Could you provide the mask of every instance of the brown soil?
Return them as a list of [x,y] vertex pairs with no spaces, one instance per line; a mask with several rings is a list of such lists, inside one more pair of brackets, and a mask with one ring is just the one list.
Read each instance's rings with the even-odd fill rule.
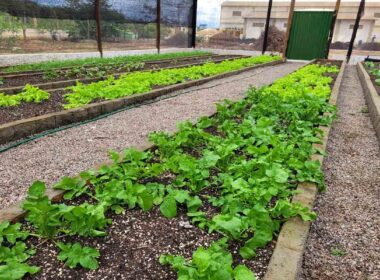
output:
[[[198,246],[208,247],[211,242],[223,237],[216,233],[210,234],[190,224],[184,209],[180,209],[177,217],[170,219],[164,218],[157,207],[148,213],[141,210],[127,210],[124,214],[118,215],[110,213],[109,217],[113,221],[107,230],[108,236],[101,238],[88,238],[84,239],[74,238],[65,238],[60,241],[72,243],[78,242],[85,246],[89,246],[99,249],[101,255],[99,259],[99,270],[91,271],[82,268],[70,269],[57,259],[58,250],[52,241],[38,246],[44,240],[30,239],[29,243],[39,247],[36,253],[28,262],[33,265],[41,266],[41,271],[33,277],[29,276],[24,279],[107,279],[154,280],[159,279],[172,280],[177,279],[176,274],[170,267],[160,265],[158,260],[161,254],[179,254],[189,259]],[[275,244],[274,242],[259,250],[256,257],[249,261],[243,260],[238,255],[238,251],[243,242],[231,242],[230,248],[233,255],[235,264],[245,264],[256,272],[259,280],[264,274]]]
[[50,98],[42,103],[22,103],[18,106],[0,108],[0,125],[10,122],[18,120],[30,118],[32,117],[44,115],[49,113],[56,112],[63,110],[64,96],[64,91],[57,91],[50,94]]

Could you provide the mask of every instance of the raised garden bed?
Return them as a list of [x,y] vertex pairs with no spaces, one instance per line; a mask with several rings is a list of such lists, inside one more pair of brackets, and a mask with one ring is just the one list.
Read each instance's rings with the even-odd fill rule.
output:
[[376,132],[377,136],[380,142],[380,80],[380,63],[358,63],[357,68],[359,76],[365,95],[365,97],[368,108],[373,126]]
[[61,60],[55,60],[35,63],[6,66],[0,67],[0,75],[3,75],[13,73],[32,73],[35,71],[41,71],[66,68],[77,67],[95,66],[125,63],[138,62],[154,60],[160,60],[184,58],[186,57],[207,55],[206,56],[212,55],[211,53],[203,51],[193,51],[189,52],[180,52],[161,54],[150,54],[138,55],[122,56],[99,58],[101,57],[79,59]]
[[[31,102],[22,102],[17,106],[11,106],[0,108],[0,144],[8,141],[21,138],[38,132],[89,119],[117,110],[135,103],[156,98],[173,91],[205,83],[211,80],[237,74],[258,67],[283,62],[277,57],[261,56],[263,57],[238,59],[231,61],[225,61],[218,64],[211,64],[196,66],[190,68],[168,69],[156,72],[136,72],[120,76],[119,80],[110,78],[106,80],[86,85],[79,84],[68,91],[64,90],[51,91],[46,100],[41,103]],[[67,93],[74,98],[71,103],[81,102],[82,96],[90,99],[84,103],[75,105],[76,109],[62,110],[68,101],[67,97],[64,104],[63,96]],[[113,99],[115,100],[102,101],[105,99]],[[90,102],[94,104],[84,105]],[[96,97],[91,94],[98,94]],[[137,82],[137,78],[142,81]],[[113,94],[108,96],[108,92]]]
[[378,95],[380,95],[380,63],[376,62],[361,62],[362,65],[368,74],[376,90]]
[[120,64],[93,66],[85,66],[72,68],[54,69],[30,73],[20,73],[9,75],[4,75],[0,76],[1,83],[0,86],[0,91],[7,93],[16,93],[21,91],[23,87],[27,84],[35,85],[42,89],[50,89],[54,85],[55,87],[60,86],[58,82],[62,81],[62,86],[74,85],[78,81],[88,83],[104,79],[108,75],[126,73],[136,71],[162,69],[176,67],[180,67],[202,63],[209,61],[215,62],[242,57],[235,55],[203,55],[201,56],[185,57],[181,58],[139,62],[124,63]]
[[[90,279],[109,278],[132,279],[176,279],[175,274],[166,266],[161,267],[158,258],[161,254],[178,254],[188,259],[193,255],[192,264],[181,257],[161,256],[161,264],[172,264],[181,276],[192,275],[190,279],[203,279],[220,274],[216,279],[253,279],[252,268],[260,279],[265,273],[281,224],[293,216],[300,216],[306,221],[316,217],[307,207],[289,202],[299,182],[313,182],[323,187],[319,161],[309,160],[314,152],[313,145],[321,140],[319,125],[330,125],[334,108],[328,103],[334,79],[325,76],[326,70],[337,75],[340,69],[309,65],[261,90],[252,89],[245,100],[221,104],[214,116],[201,118],[196,125],[183,123],[176,134],[154,133],[149,138],[156,145],[144,152],[129,149],[121,156],[116,153],[110,153],[115,164],[101,167],[98,171],[82,173],[81,177],[63,180],[55,187],[67,191],[64,202],[51,204],[44,194],[44,186],[39,181],[32,186],[24,208],[29,211],[21,228],[36,233],[26,239],[26,246],[37,246],[37,253],[28,252],[21,258],[2,267],[3,271],[18,267],[21,277],[23,272],[35,273],[32,279]],[[20,245],[27,234],[20,234],[17,228],[2,224],[7,232],[17,232]],[[13,249],[15,240],[3,235],[6,240],[2,245]],[[74,249],[54,242],[79,243]],[[25,266],[25,260],[30,265],[41,265],[41,271],[37,273],[38,268]],[[87,253],[81,258],[82,246],[94,247],[84,249]],[[80,267],[99,268],[93,272]],[[110,227],[104,216],[114,221]],[[101,237],[102,231],[106,231],[107,237]],[[219,239],[210,248],[210,242]],[[229,240],[219,240],[223,235]],[[207,229],[214,233],[206,234]],[[75,269],[67,268],[78,265]],[[20,214],[16,211],[14,218]]]

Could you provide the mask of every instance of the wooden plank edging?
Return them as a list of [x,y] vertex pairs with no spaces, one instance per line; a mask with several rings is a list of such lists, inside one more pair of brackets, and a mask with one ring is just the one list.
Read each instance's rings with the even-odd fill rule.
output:
[[372,123],[377,135],[379,142],[380,146],[380,96],[377,91],[373,83],[362,62],[357,64],[358,74],[362,85],[366,102],[369,112]]
[[[307,239],[311,223],[303,221],[300,217],[293,217],[284,223],[278,237],[276,245],[268,266],[267,271],[264,277],[264,280],[297,280],[300,275],[302,268],[302,262],[303,256],[306,246]],[[298,185],[297,190],[301,192],[297,194],[292,199],[293,202],[299,202],[310,209],[312,208],[318,192],[317,185],[313,183],[303,183]],[[330,104],[336,105],[337,100],[346,64],[347,63],[343,62],[331,93],[329,101]],[[313,144],[313,147],[322,151],[326,151],[326,147],[331,127],[320,126],[319,128],[324,132],[323,138],[321,140],[323,144]],[[321,154],[315,154],[310,158],[313,160],[318,160],[322,166],[324,158]]]
[[133,95],[112,100],[109,100],[83,106],[83,107],[67,110],[51,113],[35,117],[19,120],[0,125],[0,144],[2,144],[48,130],[60,127],[66,125],[80,122],[92,119],[104,114],[112,112],[128,106],[157,98],[172,92],[204,84],[211,81],[228,77],[259,68],[269,66],[277,65],[285,62],[285,60],[278,60],[267,63],[260,64],[221,74],[187,82],[173,85],[154,90],[147,93]]

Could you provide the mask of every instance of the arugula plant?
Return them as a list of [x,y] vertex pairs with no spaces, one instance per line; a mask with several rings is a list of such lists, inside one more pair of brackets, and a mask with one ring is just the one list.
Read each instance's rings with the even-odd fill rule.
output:
[[252,280],[256,279],[255,275],[249,268],[244,265],[239,265],[234,268],[232,267],[233,261],[231,253],[227,251],[227,239],[226,238],[213,242],[209,248],[199,247],[197,249],[193,254],[192,258],[189,262],[181,256],[167,255],[162,255],[159,260],[162,265],[170,265],[176,272],[177,270],[178,279],[189,280],[217,280],[221,279],[230,280]]
[[0,224],[0,280],[18,279],[22,279],[26,274],[34,274],[38,272],[39,268],[35,266],[31,266],[26,263],[30,256],[34,254],[35,250],[27,247],[24,241],[29,235],[29,233],[25,231],[21,230],[21,224],[17,223],[16,224],[12,224],[8,222],[4,222]]
[[98,263],[97,259],[100,255],[99,250],[86,246],[82,247],[79,243],[71,244],[65,244],[61,242],[58,242],[57,245],[61,251],[58,255],[58,259],[65,262],[66,265],[70,268],[74,268],[79,265],[90,270],[94,270],[98,268]]

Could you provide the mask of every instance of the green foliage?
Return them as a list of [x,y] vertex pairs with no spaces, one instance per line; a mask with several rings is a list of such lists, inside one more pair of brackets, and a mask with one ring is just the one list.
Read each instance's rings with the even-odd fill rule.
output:
[[29,259],[30,255],[32,255],[36,252],[32,249],[28,249],[26,245],[23,241],[29,236],[29,233],[21,230],[21,224],[17,223],[15,224],[11,224],[8,222],[4,222],[0,224],[0,280],[7,280],[20,279],[28,273],[30,274],[34,274],[38,272],[40,268],[33,266],[24,263]]
[[367,71],[371,74],[375,76],[375,83],[378,85],[380,85],[380,69],[379,65],[380,65],[379,63],[370,62],[369,60],[369,62],[365,62],[366,67],[368,68]]
[[114,64],[109,65],[89,66],[91,67],[85,66],[79,67],[79,66],[67,69],[50,69],[44,71],[43,80],[49,80],[58,78],[75,79],[84,78],[88,79],[93,78],[101,78],[110,73],[129,72],[143,69],[145,64],[142,62],[132,62],[128,63]]
[[178,273],[178,279],[185,280],[218,280],[222,279],[229,280],[252,280],[256,279],[252,271],[243,265],[239,265],[234,268],[232,266],[233,261],[232,256],[227,250],[227,239],[225,238],[211,244],[209,248],[200,247],[193,253],[192,260],[188,261],[181,256],[167,255],[162,255],[160,258],[160,263],[164,265],[169,265]]
[[96,99],[103,99],[108,100],[151,91],[154,87],[165,86],[181,83],[191,80],[196,80],[202,78],[240,69],[245,67],[268,62],[280,59],[280,56],[272,56],[264,55],[262,56],[238,59],[231,61],[224,61],[220,63],[207,63],[203,65],[172,69],[164,69],[154,72],[150,71],[146,72],[135,72],[122,75],[117,79],[110,75],[106,80],[87,84],[78,83],[74,86],[68,88],[70,92],[64,96],[67,104],[63,107],[67,109],[80,107],[89,103]]
[[[307,221],[315,219],[317,215],[301,204],[290,202],[299,182],[315,182],[321,189],[324,183],[319,161],[310,160],[312,154],[317,152],[312,143],[318,143],[323,135],[318,126],[331,124],[336,109],[328,103],[332,79],[324,73],[336,73],[338,68],[318,65],[309,65],[263,89],[251,89],[245,99],[237,102],[227,101],[217,106],[217,114],[210,118],[202,118],[194,125],[188,121],[180,124],[175,134],[153,133],[149,137],[155,146],[152,150],[143,152],[129,149],[120,154],[111,150],[112,165],[102,166],[96,171],[88,171],[75,178],[64,178],[54,187],[66,191],[65,200],[77,197],[89,198],[84,204],[72,205],[51,203],[45,194],[45,185],[38,181],[31,186],[24,207],[28,212],[26,219],[41,237],[56,240],[62,235],[66,236],[97,237],[106,235],[106,227],[111,222],[106,216],[109,209],[118,214],[137,207],[147,211],[156,205],[166,218],[176,217],[179,207],[186,207],[188,216],[192,223],[210,232],[216,231],[225,236],[223,240],[212,245],[207,249],[199,247],[190,262],[179,256],[161,256],[161,263],[172,265],[181,279],[253,279],[253,274],[244,266],[232,267],[232,257],[227,250],[227,240],[240,240],[242,245],[239,249],[240,256],[247,259],[256,255],[257,249],[266,246],[279,231],[282,223],[296,215]],[[60,259],[66,261],[71,268],[80,265],[95,268],[97,254],[93,251],[85,250],[79,244],[65,245],[60,244],[61,251]],[[79,263],[85,251],[92,255],[86,264]],[[206,204],[214,210],[211,216],[201,210]]]
[[155,60],[176,58],[196,56],[209,54],[209,52],[201,51],[193,51],[189,52],[179,52],[175,53],[155,54],[150,54],[127,56],[121,56],[102,58],[97,57],[95,58],[91,58],[68,60],[56,60],[36,63],[28,64],[24,64],[13,66],[3,69],[3,71],[9,73],[14,72],[36,70],[49,70],[57,68],[70,67],[94,66],[98,66],[110,64],[118,64],[139,62]]
[[332,247],[330,251],[331,255],[341,257],[346,255],[347,253],[342,249],[338,247]]
[[89,269],[94,270],[98,268],[98,264],[97,259],[100,255],[99,250],[86,246],[82,247],[79,243],[71,244],[65,244],[59,241],[57,244],[61,251],[58,256],[58,259],[65,262],[66,265],[71,268],[75,268],[79,265],[85,268]]
[[0,93],[0,108],[3,107],[17,106],[21,104],[21,102],[34,103],[40,103],[45,100],[49,99],[50,95],[49,93],[40,89],[29,84],[27,84],[21,92],[17,94],[8,94]]

